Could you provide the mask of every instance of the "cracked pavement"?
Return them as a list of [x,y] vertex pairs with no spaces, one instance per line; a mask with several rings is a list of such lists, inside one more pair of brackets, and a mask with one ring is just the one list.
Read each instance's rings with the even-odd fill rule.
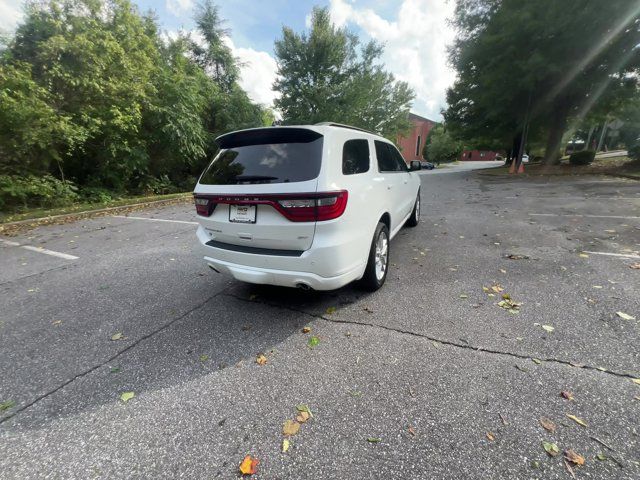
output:
[[[545,179],[501,178],[469,172],[422,176],[423,210],[419,227],[403,229],[391,244],[391,269],[384,289],[370,295],[351,285],[334,292],[309,292],[243,284],[209,270],[201,261],[192,224],[109,217],[95,218],[64,225],[42,227],[8,240],[78,256],[78,260],[67,260],[0,243],[0,401],[16,404],[0,412],[0,478],[237,478],[239,462],[247,453],[261,460],[256,478],[571,478],[560,455],[552,459],[542,450],[541,441],[556,442],[561,452],[571,448],[585,457],[585,465],[573,468],[577,478],[638,478],[640,474],[640,387],[631,380],[640,377],[640,322],[615,315],[620,311],[640,319],[640,270],[629,269],[640,249],[640,189],[637,182],[607,177],[580,177]],[[281,453],[283,421],[294,418],[298,404],[308,404],[314,416],[293,436],[289,452]],[[195,220],[192,206],[178,205],[136,212],[136,216],[184,222]],[[498,284],[521,305],[519,314],[510,314],[481,288]],[[545,416],[557,425],[555,433],[546,432],[538,422]],[[123,404],[120,393],[133,390],[135,397]],[[570,413],[587,422],[584,428],[566,416]],[[260,352],[268,358],[266,366],[254,362]],[[314,349],[306,345],[311,335],[320,338]],[[573,401],[561,398],[560,391],[572,391]]]

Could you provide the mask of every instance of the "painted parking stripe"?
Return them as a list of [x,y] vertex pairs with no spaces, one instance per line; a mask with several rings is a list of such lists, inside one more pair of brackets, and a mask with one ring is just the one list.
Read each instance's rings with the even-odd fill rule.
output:
[[126,216],[116,216],[118,215],[112,217],[116,218],[120,218],[138,220],[142,220],[159,222],[178,223],[183,224],[198,225],[198,222],[189,221],[173,220],[166,219],[148,218],[144,217]]
[[20,245],[19,243],[0,239],[0,242],[8,246],[18,247],[23,249],[64,259],[69,260],[75,260],[79,259],[79,257],[72,255],[43,248],[29,245]]
[[529,213],[529,216],[533,216],[556,217],[572,217],[595,218],[601,218],[624,219],[640,219],[640,216],[627,216],[605,215],[597,215],[575,214],[564,214],[542,213]]
[[596,255],[612,256],[617,257],[623,258],[640,259],[640,255],[634,254],[623,254],[604,252],[584,251],[584,253],[586,253]]

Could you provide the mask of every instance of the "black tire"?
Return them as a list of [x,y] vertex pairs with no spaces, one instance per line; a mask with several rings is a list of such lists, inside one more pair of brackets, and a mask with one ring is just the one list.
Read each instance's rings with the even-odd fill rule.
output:
[[407,219],[406,225],[410,227],[414,227],[418,225],[419,221],[420,213],[420,191],[419,191],[416,199],[416,203],[414,204],[414,208],[412,213],[408,220]]
[[[378,290],[385,282],[388,273],[389,261],[389,232],[388,228],[385,224],[380,222],[376,227],[371,244],[367,265],[363,276],[360,283],[363,288],[372,292]],[[386,240],[386,253],[382,275],[380,273],[380,265],[377,261],[377,249],[379,240],[382,234]]]

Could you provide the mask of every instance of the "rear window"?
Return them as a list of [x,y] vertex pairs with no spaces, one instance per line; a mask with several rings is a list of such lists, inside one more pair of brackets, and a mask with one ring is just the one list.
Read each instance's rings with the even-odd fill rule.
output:
[[348,175],[368,172],[370,159],[368,141],[365,139],[355,139],[346,141],[343,147],[342,168],[343,174]]
[[223,148],[201,176],[199,183],[209,185],[231,185],[284,183],[308,181],[317,178],[321,165],[323,137],[317,133],[300,129],[267,129],[233,133],[219,138],[218,143]]

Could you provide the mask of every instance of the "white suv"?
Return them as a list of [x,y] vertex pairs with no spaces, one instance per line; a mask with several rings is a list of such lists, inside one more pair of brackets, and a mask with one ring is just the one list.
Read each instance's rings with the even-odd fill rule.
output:
[[[218,137],[220,152],[201,176],[194,192],[199,224],[196,235],[206,251],[204,259],[214,271],[228,273],[245,282],[331,291],[360,278],[364,287],[374,291],[382,286],[386,278],[389,262],[389,242],[406,223],[411,226],[418,225],[420,210],[420,177],[411,171],[394,145],[384,138],[362,130],[337,124],[324,123],[315,125],[262,128],[237,131]],[[420,168],[419,162],[412,162],[411,170]]]

